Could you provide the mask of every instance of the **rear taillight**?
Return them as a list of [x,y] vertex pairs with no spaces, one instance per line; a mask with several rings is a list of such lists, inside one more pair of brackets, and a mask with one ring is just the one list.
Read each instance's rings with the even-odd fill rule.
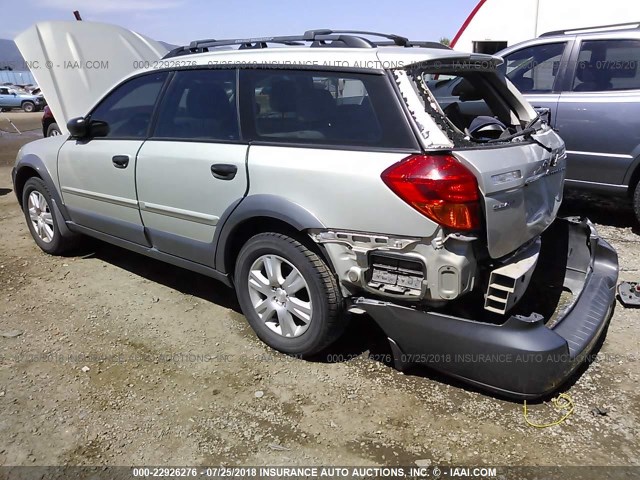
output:
[[383,172],[381,178],[390,189],[411,206],[431,219],[444,226],[459,230],[471,230],[476,229],[480,226],[478,185],[475,176],[463,165],[452,156],[447,154],[438,155],[413,155],[391,166]]

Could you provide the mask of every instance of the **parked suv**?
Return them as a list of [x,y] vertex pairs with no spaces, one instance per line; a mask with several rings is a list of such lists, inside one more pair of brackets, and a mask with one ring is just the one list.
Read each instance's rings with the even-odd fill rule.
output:
[[[38,140],[20,149],[13,173],[15,190],[35,242],[46,252],[57,255],[71,247],[80,233],[210,276],[234,287],[244,314],[259,337],[271,347],[290,354],[310,356],[324,349],[343,333],[348,313],[368,313],[388,335],[397,368],[421,362],[483,387],[514,396],[535,397],[554,390],[572,373],[601,336],[612,311],[617,274],[617,255],[585,219],[555,219],[562,197],[566,153],[561,139],[497,71],[498,57],[459,53],[435,43],[409,41],[403,37],[362,32],[309,31],[300,36],[198,41],[167,53],[155,42],[117,27],[86,22],[57,22],[32,28],[16,39],[24,56],[36,60],[68,57],[72,37],[96,58],[118,59],[109,65],[134,65],[143,54],[147,66],[115,80],[105,93],[91,93],[111,70],[69,85],[69,70],[55,71],[38,82],[56,105],[70,134]],[[463,114],[453,101],[444,110],[424,80],[431,74],[460,76],[465,94],[482,100],[486,114]]]
[[567,153],[567,186],[610,194],[629,196],[632,200],[636,216],[640,222],[640,23],[550,32],[535,39],[517,44],[496,54],[505,58],[506,74],[534,107],[543,107],[550,110],[551,123],[566,143]]
[[42,96],[19,92],[10,87],[2,86],[4,87],[0,87],[0,109],[3,111],[7,111],[16,108],[20,108],[26,112],[32,112],[40,110],[44,105],[44,101]]

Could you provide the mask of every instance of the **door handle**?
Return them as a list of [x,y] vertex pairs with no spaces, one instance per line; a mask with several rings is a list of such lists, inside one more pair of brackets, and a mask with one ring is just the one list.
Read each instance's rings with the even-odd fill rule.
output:
[[211,172],[214,177],[218,179],[225,180],[232,180],[236,176],[237,170],[237,166],[232,164],[212,164],[211,167]]
[[117,155],[112,157],[112,162],[116,168],[118,168],[122,169],[127,167],[129,162],[129,156],[127,155]]

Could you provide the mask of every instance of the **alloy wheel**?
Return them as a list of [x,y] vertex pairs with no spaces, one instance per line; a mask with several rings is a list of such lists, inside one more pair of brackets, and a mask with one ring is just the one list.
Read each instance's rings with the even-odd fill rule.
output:
[[298,337],[307,331],[312,320],[312,305],[309,287],[306,281],[298,269],[286,259],[276,255],[269,254],[260,256],[252,265],[249,271],[248,286],[250,299],[254,309],[266,326],[276,333],[284,337],[291,338]]

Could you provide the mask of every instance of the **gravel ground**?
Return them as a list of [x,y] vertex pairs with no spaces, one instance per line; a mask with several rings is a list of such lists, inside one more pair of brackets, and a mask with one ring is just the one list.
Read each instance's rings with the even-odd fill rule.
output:
[[[234,293],[215,281],[93,240],[73,257],[50,257],[39,250],[31,238],[11,188],[10,168],[19,145],[38,137],[37,130],[21,137],[0,132],[0,435],[0,465],[192,465],[196,464],[279,465],[416,465],[454,464],[481,465],[640,465],[640,393],[640,336],[637,312],[618,305],[597,360],[582,372],[567,389],[575,402],[575,413],[563,424],[546,429],[531,428],[524,422],[522,404],[498,399],[457,384],[423,369],[404,375],[375,359],[384,346],[380,333],[367,318],[354,318],[344,338],[325,356],[312,362],[289,358],[268,349],[254,335],[238,309]],[[565,214],[588,214],[597,224],[600,233],[618,249],[622,280],[639,280],[640,238],[630,207],[623,202],[570,194],[563,207]],[[537,403],[529,407],[532,420],[544,422],[558,418],[549,403]],[[23,126],[38,127],[40,114],[13,113]]]

